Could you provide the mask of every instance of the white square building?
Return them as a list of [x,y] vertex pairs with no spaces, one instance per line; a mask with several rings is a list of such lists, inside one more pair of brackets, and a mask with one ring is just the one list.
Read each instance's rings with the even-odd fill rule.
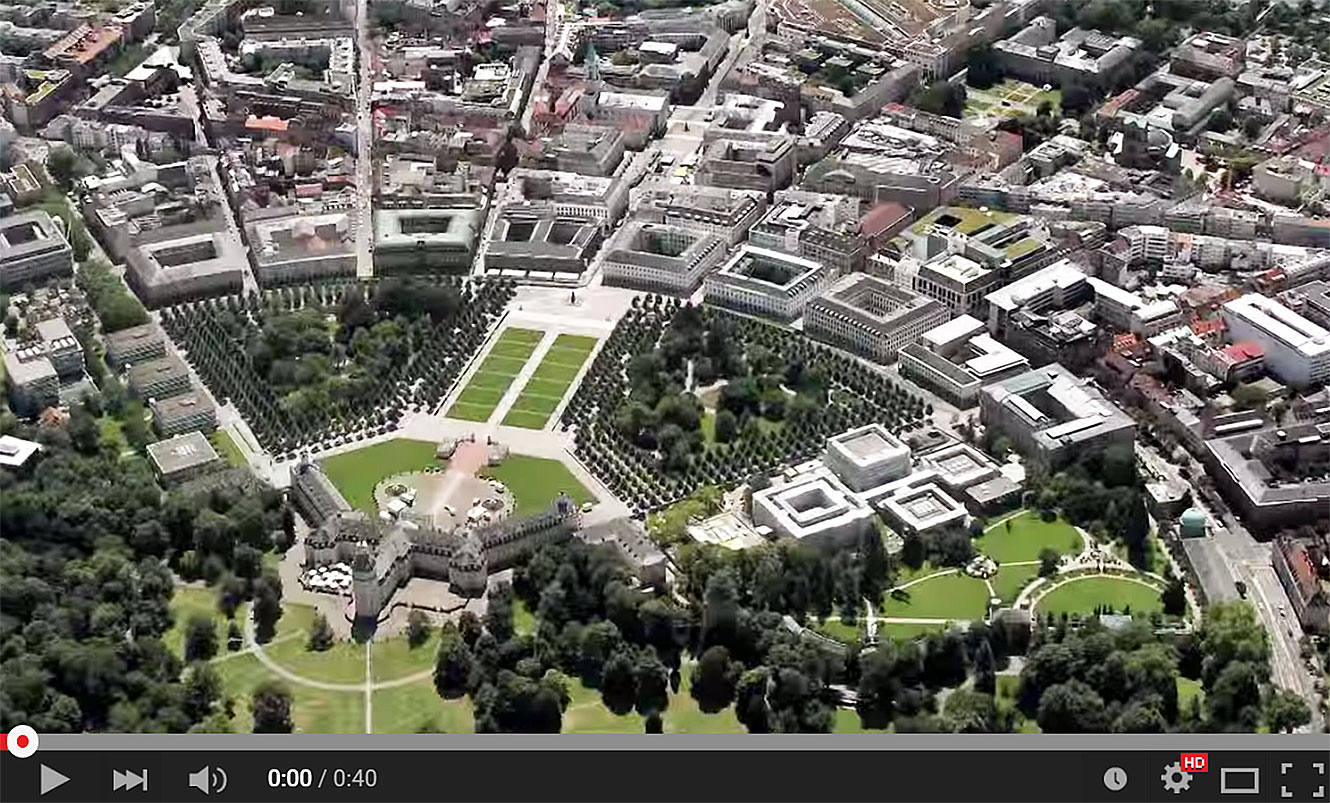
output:
[[911,470],[910,450],[902,441],[880,424],[874,423],[828,438],[825,463],[852,490],[862,492],[907,476]]

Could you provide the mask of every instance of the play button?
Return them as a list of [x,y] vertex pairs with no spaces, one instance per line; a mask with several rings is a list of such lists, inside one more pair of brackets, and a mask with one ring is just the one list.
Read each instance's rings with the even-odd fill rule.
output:
[[69,777],[53,769],[43,763],[40,767],[40,795],[45,795],[53,790],[58,788],[71,780]]

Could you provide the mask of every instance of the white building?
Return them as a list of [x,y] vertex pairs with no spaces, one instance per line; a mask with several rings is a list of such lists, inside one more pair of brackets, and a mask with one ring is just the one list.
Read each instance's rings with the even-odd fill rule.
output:
[[847,486],[856,491],[865,491],[904,477],[910,473],[911,467],[910,449],[897,437],[880,424],[872,423],[835,436],[827,440],[826,463],[842,480]]
[[1028,370],[1029,360],[989,335],[983,323],[972,316],[963,315],[924,333],[918,342],[903,348],[898,356],[901,374],[958,406],[969,407],[977,403],[978,393],[983,386]]
[[1144,304],[1139,295],[1092,276],[1088,281],[1095,294],[1095,313],[1102,322],[1120,331],[1130,330],[1133,316]]
[[935,299],[947,305],[955,315],[978,312],[985,296],[999,281],[999,271],[957,254],[949,254],[920,265],[913,279],[913,290]]
[[1234,341],[1252,340],[1261,344],[1265,352],[1265,361],[1270,371],[1288,384],[1301,387],[1324,382],[1330,379],[1330,332],[1279,303],[1258,294],[1248,294],[1223,305],[1221,312]]
[[1047,309],[1064,309],[1074,305],[1089,295],[1086,275],[1077,265],[1069,260],[1063,259],[1003,287],[987,295],[989,331],[995,335],[1005,330],[1007,321],[1016,310],[1025,309],[1037,312]]
[[822,263],[780,252],[744,245],[719,271],[707,277],[704,283],[706,302],[748,313],[761,315],[781,320],[789,320],[799,317],[810,300],[825,288],[827,272]]

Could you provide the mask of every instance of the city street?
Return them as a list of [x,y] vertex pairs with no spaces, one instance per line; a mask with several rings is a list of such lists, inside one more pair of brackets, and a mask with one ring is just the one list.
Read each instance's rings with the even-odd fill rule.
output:
[[357,277],[366,278],[374,275],[372,255],[373,224],[371,203],[373,195],[373,165],[372,161],[373,141],[371,100],[372,94],[372,46],[368,10],[368,0],[357,0],[357,14],[356,19],[359,74],[356,90],[356,114],[358,145],[356,160],[356,185],[358,193],[359,219],[356,231]]
[[[1192,488],[1193,504],[1205,514],[1212,542],[1233,580],[1247,586],[1246,598],[1254,607],[1262,624],[1269,635],[1272,679],[1275,684],[1298,694],[1308,701],[1312,714],[1311,730],[1320,731],[1322,719],[1313,678],[1299,657],[1302,631],[1296,619],[1289,614],[1289,599],[1273,568],[1270,545],[1259,541],[1228,513],[1217,513],[1206,504],[1204,498],[1178,470],[1178,466],[1161,455],[1153,447],[1138,441],[1137,450],[1148,470],[1155,475]],[[1191,476],[1203,476],[1205,468],[1188,455],[1188,470]]]

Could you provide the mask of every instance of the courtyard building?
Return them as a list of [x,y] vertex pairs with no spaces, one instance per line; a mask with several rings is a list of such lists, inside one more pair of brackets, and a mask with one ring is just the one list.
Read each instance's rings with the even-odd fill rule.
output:
[[616,238],[619,244],[605,255],[602,268],[605,284],[688,297],[704,279],[726,256],[726,242],[721,237],[676,226],[631,220]]
[[827,290],[809,303],[805,312],[804,329],[810,336],[843,348],[880,363],[892,363],[902,348],[914,343],[924,332],[946,322],[950,311],[942,303],[867,274],[850,274],[840,278]]
[[738,311],[786,321],[798,318],[810,300],[822,290],[827,280],[827,270],[816,261],[743,244],[738,251],[719,271],[708,276],[704,282],[706,302]]
[[0,219],[0,289],[7,290],[15,289],[29,283],[39,283],[50,276],[70,275],[73,270],[73,251],[61,229],[46,211],[33,209]]

